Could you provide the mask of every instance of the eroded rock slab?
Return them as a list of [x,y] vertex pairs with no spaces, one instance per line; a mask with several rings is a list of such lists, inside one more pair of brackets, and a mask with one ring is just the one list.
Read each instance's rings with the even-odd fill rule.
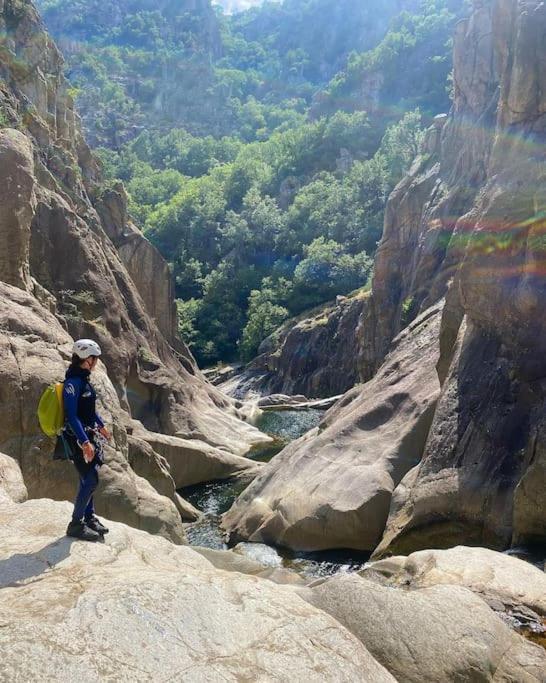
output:
[[253,476],[262,468],[262,464],[251,459],[236,455],[210,445],[197,439],[191,440],[150,432],[135,425],[134,435],[152,447],[168,464],[170,474],[177,489],[205,482],[219,480],[243,474]]

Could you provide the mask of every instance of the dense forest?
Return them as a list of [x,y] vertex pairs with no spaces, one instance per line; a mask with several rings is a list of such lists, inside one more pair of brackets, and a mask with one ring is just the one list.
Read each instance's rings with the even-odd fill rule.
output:
[[123,179],[128,191],[130,210],[133,218],[172,265],[178,299],[180,330],[201,364],[255,355],[260,342],[287,318],[343,294],[368,286],[373,255],[381,234],[386,199],[419,150],[425,125],[450,106],[451,38],[454,22],[467,10],[464,0],[287,0],[267,3],[229,16],[206,0],[39,0],[45,21],[65,52],[68,74],[89,138],[102,161],[109,185]]

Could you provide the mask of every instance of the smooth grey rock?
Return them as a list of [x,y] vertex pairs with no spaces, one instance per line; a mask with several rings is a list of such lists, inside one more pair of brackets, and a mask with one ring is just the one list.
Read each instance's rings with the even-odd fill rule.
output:
[[544,683],[546,670],[546,650],[530,643],[513,631],[479,598],[464,587],[443,585],[409,591],[379,585],[357,575],[341,575],[310,588],[300,589],[300,594],[312,604],[328,612],[360,639],[378,661],[391,672],[399,683],[413,683],[454,681],[470,683],[493,682]]
[[354,636],[330,616],[306,603],[290,588],[242,574],[215,569],[210,562],[192,550],[116,523],[107,523],[112,528],[104,543],[77,542],[64,536],[65,520],[70,505],[35,499],[21,505],[0,501],[0,648],[2,675],[6,680],[95,681],[115,680],[146,681],[161,679],[185,681],[281,681],[296,680],[344,682],[392,683],[395,679],[377,663]]

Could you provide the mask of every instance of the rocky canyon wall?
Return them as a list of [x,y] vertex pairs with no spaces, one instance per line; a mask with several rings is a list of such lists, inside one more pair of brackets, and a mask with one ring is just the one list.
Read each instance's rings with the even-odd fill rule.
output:
[[[476,13],[490,19],[491,32],[481,62],[489,65],[497,83],[495,121],[489,129],[486,115],[476,123],[479,136],[486,138],[486,176],[471,210],[457,220],[448,250],[455,255],[458,266],[452,286],[467,324],[462,328],[421,463],[395,499],[380,552],[410,545],[459,542],[461,538],[496,547],[541,543],[546,539],[544,432],[544,310],[546,287],[544,267],[544,241],[546,189],[546,102],[542,64],[545,56],[546,8],[542,3],[497,1],[489,8],[480,8]],[[460,27],[455,53],[460,63],[467,57],[472,22]],[[472,87],[464,98],[467,102],[480,84],[479,74],[469,81]],[[470,136],[463,150],[474,142]],[[484,34],[488,24],[484,17]]]
[[[314,435],[308,435],[281,454],[284,465],[270,465],[226,516],[225,524],[235,537],[263,539],[296,548],[351,547],[384,553],[403,552],[425,547],[444,547],[463,542],[505,548],[513,544],[542,543],[546,540],[544,426],[544,311],[546,273],[544,269],[546,100],[542,65],[546,56],[546,8],[542,2],[511,0],[475,1],[470,17],[457,25],[454,41],[454,102],[449,116],[438,117],[410,171],[389,198],[382,241],[376,257],[372,296],[359,324],[361,378],[369,382],[349,392],[327,416]],[[299,533],[310,526],[314,534]]]
[[205,381],[186,347],[176,337],[171,283],[166,263],[127,218],[123,187],[104,188],[100,171],[81,134],[80,126],[62,70],[62,57],[46,32],[33,5],[27,0],[0,0],[0,399],[3,415],[0,425],[0,450],[19,460],[30,496],[73,497],[75,482],[73,467],[50,463],[51,447],[40,439],[36,415],[37,401],[46,384],[63,377],[73,338],[92,337],[103,347],[103,363],[98,379],[103,411],[114,426],[115,445],[109,449],[108,463],[103,470],[102,506],[109,517],[158,532],[180,542],[183,538],[180,515],[185,509],[174,488],[186,484],[182,476],[175,482],[170,473],[169,461],[150,446],[155,431],[170,435],[170,462],[188,453],[207,462],[207,478],[216,476],[211,461],[218,462],[218,474],[254,465],[240,456],[265,437],[245,422],[245,416],[237,406]]
[[359,377],[357,324],[369,300],[368,292],[359,292],[347,297],[338,297],[337,301],[316,308],[288,321],[261,343],[257,357],[246,368],[235,387],[229,382],[229,393],[236,396],[254,392],[263,395],[277,394],[302,395],[312,399],[338,396],[354,386]]

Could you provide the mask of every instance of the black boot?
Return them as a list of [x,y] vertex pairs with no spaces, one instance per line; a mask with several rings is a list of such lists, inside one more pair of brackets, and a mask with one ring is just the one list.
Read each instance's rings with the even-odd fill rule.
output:
[[109,532],[109,529],[103,525],[97,517],[93,515],[93,516],[85,520],[87,527],[94,531],[103,536]]
[[101,537],[99,533],[92,529],[86,524],[80,521],[72,520],[69,524],[66,533],[67,536],[87,541],[98,541]]

